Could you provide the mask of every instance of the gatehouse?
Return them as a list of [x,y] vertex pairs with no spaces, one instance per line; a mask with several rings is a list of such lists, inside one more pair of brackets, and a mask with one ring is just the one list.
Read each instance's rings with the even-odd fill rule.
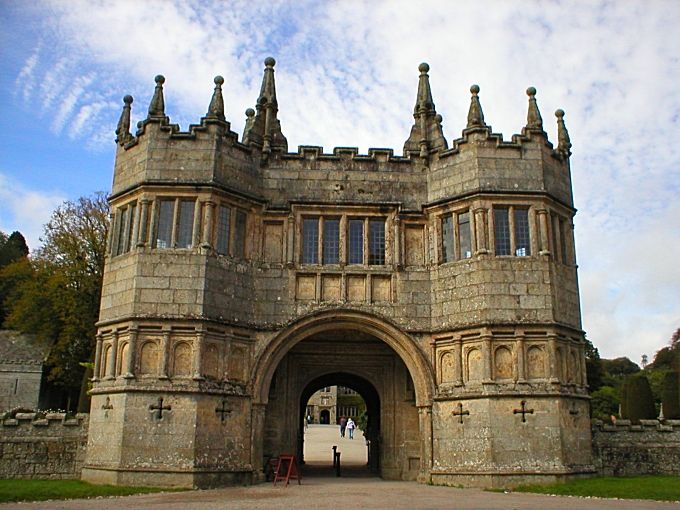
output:
[[278,114],[273,58],[267,58],[256,108],[247,110],[243,134],[233,132],[225,114],[224,79],[217,76],[206,116],[183,132],[165,115],[164,77],[159,74],[146,116],[131,133],[133,97],[126,95],[117,131],[117,148],[110,204],[112,213],[97,338],[88,443],[82,479],[99,483],[201,487],[262,481],[270,458],[291,453],[303,461],[303,420],[308,398],[322,386],[341,385],[359,392],[367,404],[368,468],[384,478],[439,484],[498,486],[565,479],[592,474],[590,423],[573,233],[574,210],[569,162],[571,145],[561,109],[556,111],[557,143],[554,147],[544,130],[534,88],[529,87],[526,124],[509,141],[493,132],[483,116],[479,86],[472,85],[468,117],[460,138],[448,143],[433,101],[427,64],[420,65],[412,128],[399,157],[390,149],[335,148],[329,153],[317,146],[302,146],[290,153]]

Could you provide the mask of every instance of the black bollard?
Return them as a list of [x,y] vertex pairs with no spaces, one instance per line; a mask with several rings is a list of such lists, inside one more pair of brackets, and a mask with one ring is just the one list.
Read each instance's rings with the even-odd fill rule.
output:
[[332,446],[333,453],[332,458],[333,456],[333,466],[335,469],[336,465],[336,459],[337,445],[333,445],[335,446]]
[[341,452],[335,452],[334,454],[335,460],[334,465],[336,469],[336,476],[339,477],[341,476],[341,469],[340,458]]

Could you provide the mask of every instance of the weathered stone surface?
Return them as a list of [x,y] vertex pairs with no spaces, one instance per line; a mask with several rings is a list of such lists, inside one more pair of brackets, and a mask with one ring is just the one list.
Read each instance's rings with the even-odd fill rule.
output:
[[[117,148],[111,204],[114,215],[102,297],[86,478],[100,482],[204,485],[261,479],[266,458],[287,452],[302,452],[301,420],[306,396],[322,385],[344,384],[365,394],[371,419],[372,467],[387,478],[479,485],[560,478],[591,473],[587,393],[572,227],[573,207],[568,156],[554,153],[533,112],[529,126],[509,141],[490,131],[477,104],[469,128],[447,149],[423,65],[413,127],[402,157],[387,149],[370,149],[366,155],[345,146],[326,154],[321,147],[305,146],[289,153],[277,116],[272,60],[268,61],[256,115],[251,111],[243,144],[225,121],[209,115],[184,134],[163,115],[150,115],[133,138]],[[149,407],[161,396],[170,408],[157,417]],[[214,411],[225,399],[233,410],[225,421]],[[469,411],[460,424],[454,417],[460,403]],[[534,412],[516,415],[522,401]]]
[[80,479],[86,449],[88,432],[88,415],[80,414],[68,419],[64,413],[39,414],[35,413],[17,413],[15,419],[5,418],[0,424],[0,479]]

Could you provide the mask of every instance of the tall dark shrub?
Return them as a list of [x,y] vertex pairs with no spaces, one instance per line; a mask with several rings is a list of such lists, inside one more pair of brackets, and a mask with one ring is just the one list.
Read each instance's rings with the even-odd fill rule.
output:
[[669,371],[664,377],[662,395],[663,414],[666,419],[680,419],[680,373],[673,371]]
[[625,403],[625,414],[622,409],[623,418],[631,420],[632,423],[637,424],[643,419],[655,419],[657,415],[654,403],[654,400],[649,382],[646,376],[642,375],[635,375],[629,377],[624,385]]
[[628,412],[627,397],[630,377],[625,379],[624,380],[620,390],[620,417],[624,419],[628,419]]

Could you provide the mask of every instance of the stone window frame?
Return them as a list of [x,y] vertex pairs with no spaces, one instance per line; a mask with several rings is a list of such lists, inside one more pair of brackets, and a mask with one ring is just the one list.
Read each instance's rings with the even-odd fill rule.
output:
[[[384,267],[389,264],[389,246],[388,237],[390,217],[390,213],[373,213],[361,211],[311,211],[307,210],[298,212],[297,227],[296,259],[299,266],[332,267],[342,267],[346,266],[363,268]],[[324,237],[324,224],[326,219],[339,220],[339,238],[338,243],[339,259],[337,263],[324,263],[324,249],[326,245]],[[362,242],[362,262],[350,262],[350,223],[353,219],[363,221]],[[383,227],[381,244],[383,249],[382,263],[372,263],[369,255],[370,251],[371,224],[381,220]],[[304,223],[312,220],[317,220],[316,256],[314,261],[308,262],[303,251],[305,247],[305,238]]]
[[[249,215],[247,210],[227,200],[218,200],[214,202],[210,201],[207,202],[209,208],[214,207],[212,227],[203,242],[208,246],[213,247],[215,253],[219,256],[224,256],[239,259],[246,259],[246,249],[248,230]],[[227,233],[226,250],[222,250],[221,241],[220,222],[222,209],[228,210],[228,227],[222,231]],[[242,218],[243,223],[239,223]]]
[[[473,252],[473,239],[471,206],[463,208],[445,212],[440,215],[438,219],[439,225],[439,247],[441,255],[441,263],[443,264],[455,262],[472,258]],[[470,249],[466,256],[462,256],[461,252],[463,236],[461,237],[461,224],[462,217],[467,214],[468,221],[467,221],[469,232],[468,241]],[[451,238],[449,243],[445,238],[444,221],[450,218],[451,226]],[[451,252],[449,257],[445,244],[450,244]]]
[[[515,203],[494,203],[491,206],[489,215],[490,223],[489,228],[491,245],[490,249],[490,253],[497,257],[529,258],[535,255],[535,220],[533,210],[533,205],[528,203],[521,204]],[[509,237],[509,253],[505,254],[499,254],[497,242],[498,232],[496,221],[496,212],[501,210],[507,211],[507,228],[506,232]],[[525,246],[518,248],[518,229],[516,211],[526,211],[527,216],[526,229],[522,235],[526,236],[528,242]],[[519,254],[521,249],[525,249],[525,254]]]
[[111,224],[112,232],[112,241],[110,249],[110,255],[114,257],[125,254],[132,250],[134,241],[135,222],[137,221],[137,200],[134,199],[116,208]]
[[[201,207],[197,196],[178,195],[159,195],[154,198],[153,204],[152,225],[150,229],[151,239],[151,248],[162,250],[173,249],[190,249],[196,247],[196,240]],[[172,203],[171,213],[172,217],[168,226],[170,227],[168,246],[159,246],[159,237],[162,221],[168,221],[161,218],[163,204],[167,204]],[[183,211],[183,204],[192,202],[192,211],[190,215],[184,216]],[[180,240],[184,241],[185,246],[177,246]],[[191,225],[189,228],[187,222]]]
[[552,250],[553,260],[564,265],[574,265],[574,254],[571,244],[571,238],[570,234],[573,227],[570,220],[562,214],[554,210],[549,210],[549,217],[550,243]]

